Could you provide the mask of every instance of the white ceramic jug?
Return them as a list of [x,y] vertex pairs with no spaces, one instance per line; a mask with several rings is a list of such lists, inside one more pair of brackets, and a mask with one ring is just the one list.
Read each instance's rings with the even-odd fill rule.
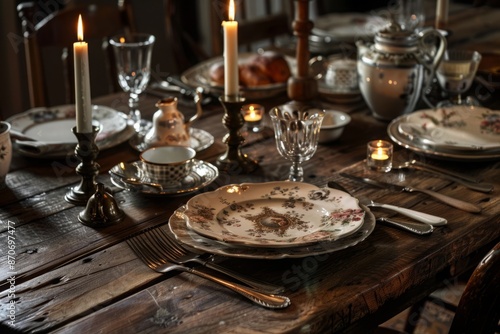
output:
[[186,121],[182,112],[178,110],[178,99],[175,97],[171,97],[165,98],[157,102],[156,105],[159,109],[153,116],[153,125],[146,135],[144,140],[148,147],[161,146],[190,146],[190,127],[193,122],[200,117],[202,113],[201,102],[201,94],[198,90],[195,99],[197,110],[196,114]]

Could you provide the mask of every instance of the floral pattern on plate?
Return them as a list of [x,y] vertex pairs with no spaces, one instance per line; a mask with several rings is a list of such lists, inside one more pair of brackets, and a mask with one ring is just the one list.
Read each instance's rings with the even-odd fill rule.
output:
[[215,191],[197,195],[188,201],[186,213],[188,227],[199,234],[220,241],[242,245],[265,247],[289,247],[295,245],[309,244],[325,240],[335,240],[355,232],[362,225],[365,212],[360,207],[356,199],[342,192],[303,183],[286,181],[262,183],[231,185],[220,188]]
[[216,240],[205,237],[196,233],[187,227],[187,218],[184,213],[185,211],[185,205],[176,210],[170,217],[169,221],[164,230],[175,238],[182,246],[198,251],[230,257],[239,258],[272,260],[288,258],[304,258],[304,257],[330,253],[354,246],[363,241],[372,233],[376,225],[373,213],[367,207],[361,206],[365,213],[362,226],[355,232],[342,238],[332,241],[328,240],[315,243],[291,247],[252,247],[240,246],[235,244],[220,242]]
[[446,145],[451,149],[455,148],[458,150],[477,150],[496,149],[500,148],[500,111],[496,111],[480,107],[458,106],[417,111],[410,115],[406,116],[402,119],[398,130],[403,134],[410,138],[415,137],[423,139],[433,145]]

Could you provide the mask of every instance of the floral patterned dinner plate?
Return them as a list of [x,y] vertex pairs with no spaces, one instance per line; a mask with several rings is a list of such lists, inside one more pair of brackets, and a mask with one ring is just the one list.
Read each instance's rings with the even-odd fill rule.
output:
[[472,151],[480,151],[485,150],[500,149],[500,111],[479,107],[459,106],[420,110],[402,118],[398,126],[398,131],[403,135],[409,138],[415,138],[430,145],[445,147],[449,150]]
[[327,240],[311,244],[302,245],[293,247],[252,247],[240,246],[235,244],[220,242],[211,238],[207,238],[187,228],[187,219],[184,214],[186,206],[182,206],[173,213],[164,228],[165,232],[171,235],[184,247],[200,252],[204,252],[229,257],[251,259],[256,259],[275,260],[287,258],[301,258],[331,253],[355,246],[366,239],[374,230],[376,223],[374,215],[367,207],[363,206],[365,214],[362,226],[354,233],[339,239],[331,241]]
[[281,181],[277,182],[235,184],[222,187],[214,191],[201,194],[195,196],[187,202],[185,214],[188,228],[203,236],[227,243],[258,247],[287,247],[305,245],[327,240],[335,240],[351,234],[357,231],[363,223],[365,212],[359,205],[357,200],[346,193],[327,188],[319,188],[310,184],[295,182]]

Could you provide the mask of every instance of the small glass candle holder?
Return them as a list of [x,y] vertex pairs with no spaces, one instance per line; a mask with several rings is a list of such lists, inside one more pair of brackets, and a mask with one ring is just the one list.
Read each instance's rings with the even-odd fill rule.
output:
[[381,172],[389,172],[392,168],[393,146],[390,142],[382,140],[376,140],[370,141],[367,145],[367,166],[372,169]]
[[262,105],[256,104],[248,104],[243,106],[242,107],[242,112],[248,131],[254,132],[258,132],[262,130],[261,124],[265,109]]

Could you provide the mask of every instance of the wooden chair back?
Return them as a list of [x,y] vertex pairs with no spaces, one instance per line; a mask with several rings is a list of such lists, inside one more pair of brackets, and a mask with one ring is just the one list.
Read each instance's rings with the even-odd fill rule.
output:
[[500,243],[497,243],[495,247],[486,255],[476,268],[469,279],[460,300],[449,332],[450,334],[461,333],[494,333],[499,331],[500,309]]
[[36,6],[32,3],[23,3],[18,6],[18,13],[22,23],[23,30],[30,101],[31,107],[47,106],[74,102],[73,44],[77,39],[77,25],[78,15],[82,15],[84,30],[84,39],[89,45],[90,77],[93,97],[115,91],[119,91],[115,68],[112,61],[112,51],[108,46],[109,37],[116,34],[135,30],[131,7],[127,0],[120,0],[115,3],[70,3],[63,8],[47,16],[39,22],[34,22],[36,15]]

